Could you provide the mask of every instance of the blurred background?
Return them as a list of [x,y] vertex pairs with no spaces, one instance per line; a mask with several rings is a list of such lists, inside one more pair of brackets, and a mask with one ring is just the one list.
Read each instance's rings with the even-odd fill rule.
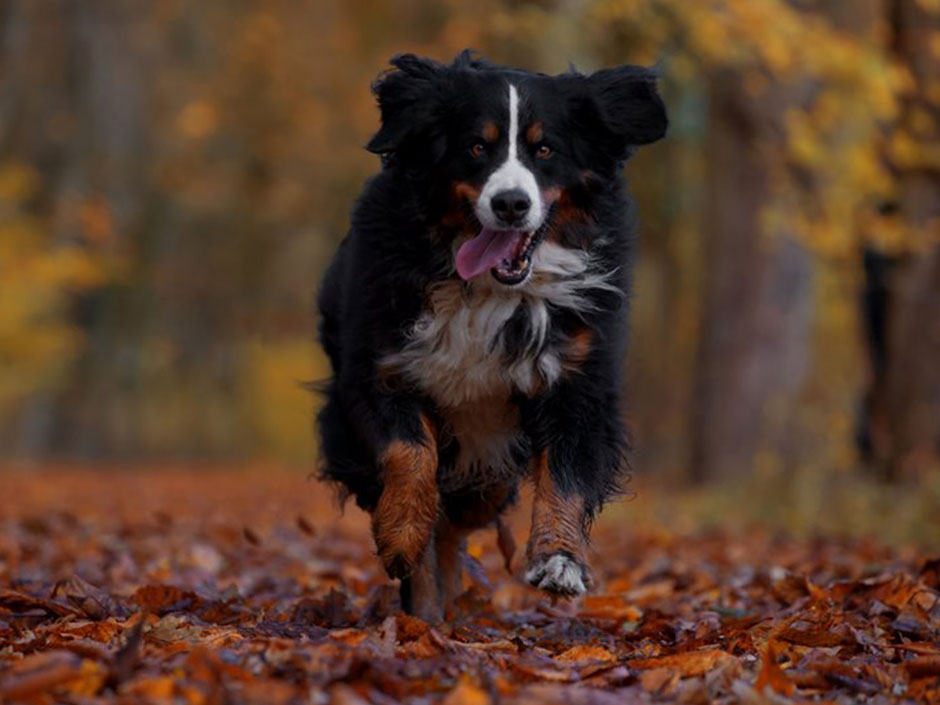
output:
[[642,247],[637,274],[628,412],[636,447],[634,476],[711,498],[705,513],[749,512],[799,525],[905,526],[904,535],[938,535],[940,501],[940,0],[472,0],[205,0],[195,3],[178,0],[8,0],[0,5],[0,462],[7,467],[67,462],[122,465],[265,463],[312,468],[315,464],[314,400],[298,383],[328,374],[314,340],[313,296],[321,272],[345,229],[352,199],[379,163],[362,149],[379,119],[369,85],[395,52],[412,51],[447,61],[467,46],[494,60],[552,73],[632,62],[658,66],[673,123],[668,139],[643,151],[626,169],[642,215]]

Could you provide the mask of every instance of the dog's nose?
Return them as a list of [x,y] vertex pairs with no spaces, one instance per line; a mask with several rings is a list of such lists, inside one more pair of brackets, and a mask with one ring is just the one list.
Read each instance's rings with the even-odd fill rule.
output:
[[491,206],[494,213],[500,221],[510,225],[516,224],[526,216],[531,206],[531,201],[528,195],[520,189],[512,189],[496,193],[491,200]]

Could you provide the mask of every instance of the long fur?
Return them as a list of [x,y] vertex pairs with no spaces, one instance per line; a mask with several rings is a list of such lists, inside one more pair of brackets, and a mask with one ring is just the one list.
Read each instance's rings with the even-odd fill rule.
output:
[[[588,76],[572,73],[551,77],[491,65],[465,53],[449,66],[406,54],[393,60],[395,68],[375,85],[384,123],[367,147],[382,156],[384,169],[367,183],[353,211],[351,228],[324,277],[318,301],[321,315],[320,337],[334,370],[319,417],[325,477],[343,485],[363,508],[374,511],[383,489],[381,458],[391,443],[422,443],[426,418],[435,430],[442,512],[454,519],[475,497],[502,497],[479,522],[491,521],[513,496],[535,454],[547,458],[547,471],[560,497],[576,496],[586,522],[617,489],[625,464],[626,437],[620,410],[634,241],[633,210],[618,172],[635,147],[660,138],[667,121],[651,72],[635,67],[620,67]],[[544,220],[527,279],[513,287],[486,273],[464,282],[455,272],[455,252],[496,216],[479,194],[510,186],[505,165],[511,161],[514,176],[540,203],[527,216]],[[530,135],[552,144],[551,158],[543,157]],[[474,139],[487,141],[467,153]]]

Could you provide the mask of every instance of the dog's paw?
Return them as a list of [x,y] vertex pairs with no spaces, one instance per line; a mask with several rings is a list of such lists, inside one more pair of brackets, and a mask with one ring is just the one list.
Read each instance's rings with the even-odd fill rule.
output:
[[530,559],[525,574],[525,581],[533,586],[555,595],[568,596],[578,596],[584,594],[591,585],[592,581],[589,571],[585,565],[566,553],[557,552],[552,554],[541,554]]

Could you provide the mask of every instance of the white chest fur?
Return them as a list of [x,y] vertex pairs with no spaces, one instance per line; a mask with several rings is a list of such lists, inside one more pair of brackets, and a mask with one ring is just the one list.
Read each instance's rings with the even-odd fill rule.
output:
[[[428,293],[428,306],[415,323],[402,350],[386,355],[379,365],[385,370],[394,371],[432,397],[460,448],[454,480],[462,484],[484,471],[487,477],[497,477],[504,472],[516,472],[511,452],[518,435],[518,414],[509,397],[516,392],[529,396],[552,386],[565,370],[560,346],[547,344],[551,323],[548,304],[582,311],[590,304],[583,294],[589,288],[613,288],[602,275],[587,274],[588,262],[584,253],[566,249],[551,243],[543,243],[533,256],[533,275],[519,288],[506,288],[485,275],[468,284],[452,278],[434,285]],[[505,346],[504,327],[522,306],[527,323],[521,345],[516,340],[511,356]]]

